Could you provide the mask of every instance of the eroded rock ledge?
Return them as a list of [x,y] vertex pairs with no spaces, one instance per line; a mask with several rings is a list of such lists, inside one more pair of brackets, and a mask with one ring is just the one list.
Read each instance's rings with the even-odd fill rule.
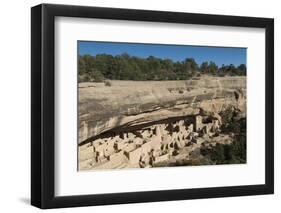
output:
[[183,81],[111,81],[109,86],[103,83],[85,83],[79,84],[79,138],[78,143],[83,144],[90,141],[95,137],[102,133],[112,129],[124,126],[128,127],[162,120],[164,119],[194,115],[198,115],[201,110],[207,113],[218,113],[224,110],[229,106],[233,106],[242,112],[246,112],[246,77],[205,77],[198,79]]

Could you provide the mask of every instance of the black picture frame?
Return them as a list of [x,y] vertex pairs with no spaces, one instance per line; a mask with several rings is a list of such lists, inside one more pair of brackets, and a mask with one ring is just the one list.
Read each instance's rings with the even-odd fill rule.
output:
[[[31,8],[31,103],[31,194],[31,204],[37,207],[45,209],[50,208],[70,207],[115,204],[149,202],[176,200],[206,198],[268,194],[274,193],[274,20],[269,18],[264,18],[233,16],[155,11],[123,9],[119,9],[96,7],[55,5],[51,4],[42,4]],[[265,141],[265,184],[258,185],[232,186],[206,188],[153,191],[122,193],[102,194],[63,196],[56,197],[54,194],[55,184],[55,163],[54,159],[55,143],[55,105],[54,64],[55,56],[54,52],[55,48],[54,39],[54,21],[57,16],[69,17],[92,18],[154,22],[192,24],[226,26],[248,27],[253,28],[264,28],[266,33],[265,64],[266,105],[265,112],[266,116]]]

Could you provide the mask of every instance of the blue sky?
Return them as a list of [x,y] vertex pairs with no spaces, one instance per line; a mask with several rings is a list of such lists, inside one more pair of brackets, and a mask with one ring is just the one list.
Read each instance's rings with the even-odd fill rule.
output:
[[221,66],[223,64],[227,65],[230,64],[238,65],[242,64],[246,64],[246,48],[240,48],[200,46],[177,45],[149,44],[128,43],[110,42],[79,41],[78,47],[79,55],[89,54],[94,56],[97,54],[104,54],[119,55],[126,52],[130,55],[139,57],[146,58],[151,55],[160,58],[168,58],[174,61],[181,61],[187,58],[194,58],[197,63],[200,64],[204,61],[214,61],[217,65]]

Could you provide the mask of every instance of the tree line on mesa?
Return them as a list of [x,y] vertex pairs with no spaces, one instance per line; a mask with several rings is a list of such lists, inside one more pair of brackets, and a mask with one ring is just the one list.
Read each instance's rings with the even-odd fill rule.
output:
[[163,59],[152,56],[146,58],[142,58],[123,53],[123,54],[114,56],[107,54],[97,54],[96,56],[88,55],[79,55],[78,64],[78,77],[79,82],[101,82],[107,79],[110,80],[135,80],[137,81],[154,80],[158,81],[163,80],[186,80],[203,75],[217,76],[221,77],[228,76],[246,76],[246,65],[241,63],[238,67],[232,64],[219,66],[214,62],[210,61],[203,62],[202,64],[198,64],[193,58],[187,58],[182,61],[173,61],[170,59]]

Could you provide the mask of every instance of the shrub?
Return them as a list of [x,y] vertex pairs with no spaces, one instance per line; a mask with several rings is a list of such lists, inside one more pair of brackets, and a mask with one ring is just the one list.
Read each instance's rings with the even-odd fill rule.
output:
[[107,81],[104,82],[105,86],[112,86],[111,82]]
[[104,80],[104,76],[103,75],[100,71],[94,70],[92,70],[91,76],[92,82],[102,82]]
[[79,84],[81,82],[90,82],[91,80],[89,76],[87,75],[80,75],[78,76],[78,80]]

